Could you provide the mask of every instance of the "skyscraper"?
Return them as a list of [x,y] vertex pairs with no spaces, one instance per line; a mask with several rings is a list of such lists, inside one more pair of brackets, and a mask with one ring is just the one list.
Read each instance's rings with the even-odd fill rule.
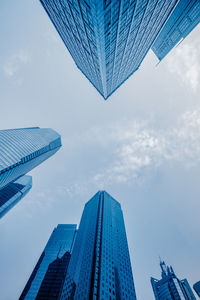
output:
[[0,130],[0,217],[2,216],[22,198],[30,189],[32,184],[30,177],[20,178],[58,151],[61,146],[61,136],[52,129],[42,129],[38,127],[34,127],[32,128],[28,128],[4,130]]
[[106,99],[130,76],[138,69],[157,36],[179,0],[83,0],[78,1],[64,0],[40,0],[50,18],[75,62],[77,66],[102,95]]
[[171,49],[175,46],[181,41],[186,38],[191,31],[199,24],[200,20],[200,0],[180,0],[178,4],[165,25],[155,42],[152,49],[160,61],[171,51]]
[[20,300],[24,299],[29,300],[38,299],[36,300],[47,299],[58,299],[59,296],[62,289],[63,284],[71,254],[76,233],[76,225],[72,225],[70,224],[66,225],[60,224],[54,230],[47,244],[34,269],[19,299]]
[[76,238],[65,281],[61,298],[62,300],[77,299],[85,300],[92,299],[110,300],[125,299],[134,300],[136,297],[134,285],[127,241],[123,216],[120,204],[107,193],[104,191],[100,191],[88,201],[85,206]]
[[14,182],[9,183],[7,186],[0,190],[0,218],[2,217],[15,205],[26,195],[31,188],[32,186],[32,177],[26,175],[19,178],[19,179]]
[[187,279],[179,280],[175,274],[173,269],[170,265],[170,267],[166,266],[165,262],[160,261],[160,265],[161,269],[162,273],[161,272],[162,279],[160,280],[153,278],[151,278],[151,282],[153,290],[155,297],[156,300],[167,300],[165,299],[172,300],[196,300],[196,299],[188,282]]
[[200,281],[199,281],[197,282],[193,285],[193,287],[198,296],[200,297]]

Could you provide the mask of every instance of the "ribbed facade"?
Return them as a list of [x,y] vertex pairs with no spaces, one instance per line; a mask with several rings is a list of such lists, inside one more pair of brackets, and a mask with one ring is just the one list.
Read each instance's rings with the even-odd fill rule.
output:
[[[57,260],[55,259],[61,259],[67,253],[71,253],[76,233],[76,225],[64,225],[60,224],[54,230],[45,248],[28,281],[19,299],[20,300],[27,299],[25,300],[41,299],[42,295],[40,288],[45,277],[50,279],[46,273],[48,270],[50,265]],[[61,288],[63,281],[59,283]],[[63,279],[61,276],[60,278],[62,281]],[[38,295],[39,290],[40,290],[40,294]],[[43,289],[44,291],[44,284]],[[68,261],[65,262],[68,263]],[[47,282],[48,284],[48,279]]]
[[136,297],[134,285],[127,241],[123,216],[120,204],[107,193],[103,191],[97,193],[93,198],[86,203],[81,220],[74,246],[67,273],[61,298],[62,300],[71,299],[75,300],[79,299],[84,300],[92,299],[105,300],[109,299],[113,300],[124,299],[134,300]]
[[179,0],[72,0],[39,0],[42,4],[65,44],[77,66],[96,88],[106,100],[130,75],[132,75],[140,66],[140,65],[175,6]]
[[199,24],[200,20],[200,0],[180,0],[174,11],[168,20],[166,24],[156,40],[152,48],[152,49],[160,61],[172,50],[172,48],[175,46],[181,41],[188,36],[193,29]]
[[151,278],[151,282],[155,298],[155,300],[196,300],[196,299],[188,282],[187,279],[179,280],[171,267],[166,266],[164,262],[160,262],[161,269],[162,271],[161,276],[162,274],[162,279],[159,280],[154,278]]
[[60,135],[51,129],[42,129],[37,127],[35,128],[28,128],[4,130],[0,130],[0,189],[4,188],[7,185],[11,182],[16,181],[20,177],[27,173],[58,151],[61,146],[61,140]]
[[0,190],[0,218],[2,217],[15,205],[26,195],[31,188],[32,186],[32,177],[26,175],[21,177],[17,180],[16,181],[9,184],[7,186]]

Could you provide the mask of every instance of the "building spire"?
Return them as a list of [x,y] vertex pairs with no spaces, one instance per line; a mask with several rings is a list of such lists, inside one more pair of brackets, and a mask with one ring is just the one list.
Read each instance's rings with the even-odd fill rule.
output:
[[163,279],[166,275],[167,277],[168,272],[167,271],[167,267],[165,263],[165,262],[160,259],[160,262],[161,272],[162,270],[161,275]]

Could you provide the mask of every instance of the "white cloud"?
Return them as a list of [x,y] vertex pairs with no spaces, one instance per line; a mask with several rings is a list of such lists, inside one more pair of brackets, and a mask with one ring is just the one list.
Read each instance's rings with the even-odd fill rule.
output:
[[[185,112],[178,121],[176,127],[166,130],[156,130],[150,128],[149,124],[142,123],[140,124],[134,121],[121,127],[121,129],[117,128],[115,136],[113,134],[114,128],[109,130],[110,132],[110,138],[106,139],[111,141],[108,146],[111,150],[113,155],[113,159],[109,166],[105,167],[101,172],[97,173],[94,177],[94,182],[99,183],[108,183],[114,182],[118,183],[132,181],[139,181],[154,170],[163,164],[163,163],[176,161],[183,162],[185,166],[195,165],[200,159],[200,110]],[[111,144],[119,146],[117,148],[113,148]]]
[[200,43],[199,28],[195,28],[197,30],[192,33],[192,40],[190,35],[187,39],[182,42],[177,48],[173,49],[166,59],[167,68],[168,68],[170,72],[175,74],[178,78],[183,86],[185,85],[191,88],[193,92],[196,92],[199,86],[200,74],[200,55],[199,57],[200,49]]
[[[121,121],[106,127],[97,127],[91,128],[89,132],[85,132],[80,136],[74,137],[74,141],[70,141],[78,148],[86,147],[87,149],[91,148],[94,153],[96,150],[96,156],[92,158],[88,165],[90,175],[81,174],[69,183],[65,185],[57,187],[57,193],[71,197],[75,195],[86,195],[90,189],[107,189],[110,185],[123,183],[134,184],[138,184],[142,183],[149,178],[153,176],[154,172],[165,164],[172,164],[178,162],[189,168],[197,164],[200,159],[200,109],[192,111],[188,111],[179,118],[176,124],[171,127],[164,130],[152,128],[148,122],[138,121],[133,120],[132,122]],[[96,160],[100,162],[97,166]],[[68,150],[68,146],[64,148]],[[107,158],[109,152],[109,157]]]
[[5,76],[9,78],[11,78],[15,76],[18,71],[19,71],[22,66],[27,64],[30,60],[30,55],[24,50],[20,50],[19,52],[10,56],[5,63],[3,68]]

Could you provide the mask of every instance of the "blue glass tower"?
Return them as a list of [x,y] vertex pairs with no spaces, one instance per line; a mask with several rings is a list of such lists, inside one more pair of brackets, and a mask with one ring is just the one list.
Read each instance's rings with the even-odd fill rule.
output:
[[193,287],[195,291],[199,297],[200,299],[200,281],[196,282],[193,286]]
[[195,27],[199,24],[200,20],[200,0],[180,0],[178,4],[165,25],[163,29],[156,40],[152,48],[152,49],[160,61],[172,50],[172,48],[175,46],[181,41],[186,38]]
[[161,275],[163,279],[159,280],[154,278],[151,278],[151,282],[153,290],[155,297],[156,300],[196,300],[196,299],[188,282],[187,279],[179,280],[175,274],[173,268],[171,267],[166,266],[165,262],[160,262],[160,266],[162,271]]
[[26,175],[19,178],[19,179],[14,182],[12,182],[2,189],[0,191],[0,218],[2,217],[15,205],[26,195],[31,188],[32,186],[32,177]]
[[2,216],[22,198],[30,189],[32,184],[30,177],[20,178],[58,151],[61,146],[61,136],[52,129],[42,129],[38,127],[33,128],[14,129],[6,130],[0,130],[0,217]]
[[21,295],[19,299],[20,300],[24,299],[29,300],[38,299],[36,300],[47,299],[58,299],[61,291],[64,280],[63,274],[66,274],[66,270],[68,265],[72,250],[74,241],[76,234],[76,225],[72,225],[68,224],[66,225],[60,224],[54,230],[46,246],[35,267]]
[[139,68],[143,60],[172,11],[179,0],[81,0],[40,0],[50,18],[75,62],[77,66],[102,95],[106,99],[130,76]]
[[107,300],[127,299],[132,300],[136,299],[136,297],[134,285],[127,241],[123,216],[120,204],[107,193],[104,191],[99,191],[86,204],[82,216],[69,265],[61,297],[62,300],[77,299],[86,300],[90,299]]

